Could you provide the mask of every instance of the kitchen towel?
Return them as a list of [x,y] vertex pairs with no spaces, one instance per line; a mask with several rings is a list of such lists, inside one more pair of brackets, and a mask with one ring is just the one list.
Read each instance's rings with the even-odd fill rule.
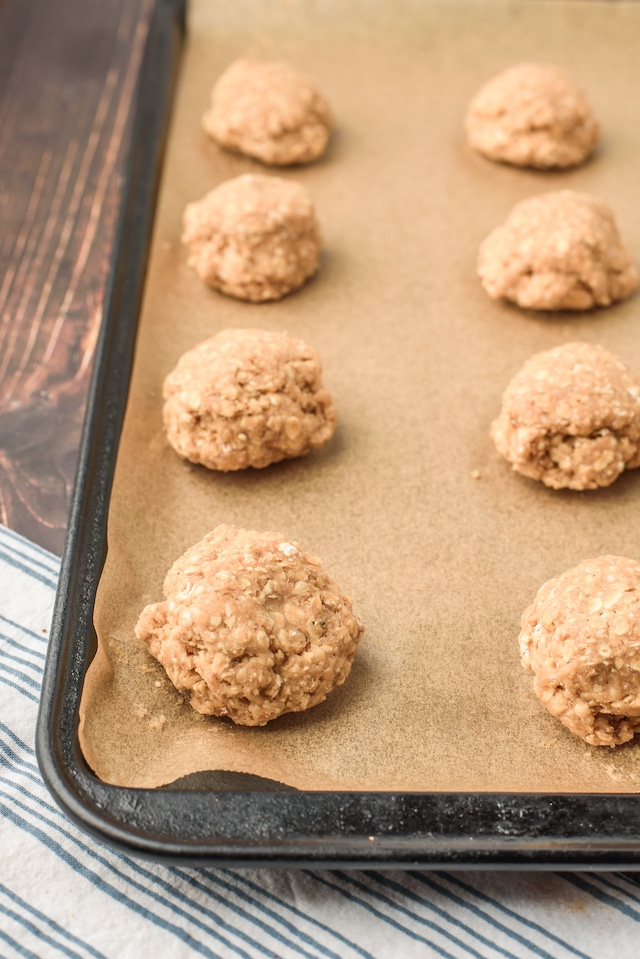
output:
[[513,872],[435,872],[194,869],[153,864],[115,852],[85,834],[61,813],[42,782],[33,749],[40,685],[59,567],[59,559],[0,525],[0,959],[73,957],[79,959],[182,959],[199,956],[221,959],[295,959],[414,959],[480,957],[518,959],[636,959],[640,952],[640,887],[620,874]]

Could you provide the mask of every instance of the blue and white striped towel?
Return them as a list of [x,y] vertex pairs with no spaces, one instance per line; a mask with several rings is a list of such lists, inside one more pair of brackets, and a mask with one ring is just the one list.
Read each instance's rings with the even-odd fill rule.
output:
[[39,689],[59,563],[55,557],[0,526],[0,955],[1,959],[67,957],[82,959],[181,959],[198,956],[234,959],[265,957],[320,959],[404,959],[408,957],[474,957],[636,959],[640,954],[640,889],[620,875],[513,873],[458,873],[262,871],[181,868],[150,864],[114,852],[83,834],[58,811],[42,782],[32,748]]

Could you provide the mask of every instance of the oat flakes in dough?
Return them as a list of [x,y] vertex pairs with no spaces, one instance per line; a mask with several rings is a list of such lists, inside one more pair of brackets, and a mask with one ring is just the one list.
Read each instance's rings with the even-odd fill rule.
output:
[[224,331],[186,352],[165,380],[163,418],[169,441],[179,455],[188,460],[214,470],[229,471],[250,467],[261,468],[285,459],[301,456],[325,443],[334,434],[336,415],[330,393],[321,385],[322,366],[318,354],[301,340],[282,333],[253,329]]
[[327,147],[331,124],[331,113],[325,98],[318,92],[307,77],[281,62],[265,62],[242,59],[235,62],[223,73],[213,88],[210,108],[205,114],[202,121],[205,132],[224,147],[247,155],[269,165],[286,165],[307,163],[319,157]]
[[625,470],[640,467],[640,377],[618,358],[600,346],[584,343],[569,343],[532,356],[511,381],[503,396],[501,413],[492,425],[491,434],[498,450],[512,465],[514,470],[555,489],[566,488],[582,490],[608,486]]
[[317,270],[320,248],[320,231],[313,204],[307,192],[300,184],[271,176],[247,174],[227,181],[198,201],[188,204],[184,212],[182,241],[189,251],[188,263],[208,285],[230,296],[255,302],[277,300],[302,286]]
[[593,150],[599,139],[599,126],[582,92],[564,71],[552,64],[522,63],[503,72],[488,82],[471,101],[466,119],[466,130],[470,144],[480,153],[491,159],[519,166],[547,169],[572,167],[581,164]]
[[485,291],[494,299],[504,298],[524,308],[539,310],[585,310],[609,305],[628,296],[638,285],[638,275],[627,250],[621,241],[612,211],[602,199],[573,191],[565,190],[532,197],[517,204],[504,224],[493,231],[481,245],[478,261],[478,273]]
[[545,707],[573,733],[592,745],[612,747],[629,741],[640,728],[640,562],[616,556],[602,556],[585,561],[542,586],[534,602],[523,614],[519,640],[523,665],[533,672],[535,693]]
[[352,613],[352,605],[322,569],[319,561],[279,533],[246,531],[227,525],[217,527],[174,563],[164,582],[165,601],[145,607],[136,626],[136,636],[148,645],[150,653],[161,663],[175,687],[189,696],[191,705],[198,713],[227,717],[241,725],[260,726],[284,713],[303,711],[322,702],[333,689],[346,681],[364,628]]

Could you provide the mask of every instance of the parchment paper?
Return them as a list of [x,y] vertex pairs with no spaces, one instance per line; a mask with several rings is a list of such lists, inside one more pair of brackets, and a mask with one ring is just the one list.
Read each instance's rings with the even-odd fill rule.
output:
[[[575,739],[537,703],[517,652],[518,620],[542,583],[585,558],[607,552],[640,558],[640,471],[623,476],[610,489],[588,493],[556,492],[514,474],[494,450],[487,432],[509,379],[531,353],[574,339],[600,342],[640,370],[640,299],[587,315],[536,315],[490,301],[475,277],[478,244],[521,198],[564,186],[599,194],[613,205],[625,241],[640,261],[640,68],[637,50],[640,4],[530,2],[322,1],[195,0],[164,175],[132,383],[109,519],[109,552],[94,614],[100,649],[85,681],[80,737],[85,756],[101,780],[128,786],[158,786],[204,768],[246,771],[308,789],[504,791],[637,791],[638,746],[598,750]],[[253,730],[196,715],[133,636],[142,606],[160,598],[164,574],[175,558],[220,522],[284,532],[316,555],[353,601],[367,629],[350,679],[321,706]],[[214,80],[233,58],[243,55],[286,59],[307,71],[331,100],[338,124],[327,157],[310,166],[278,173],[303,183],[315,199],[325,238],[321,271],[308,287],[274,305],[248,305],[206,288],[187,266],[179,240],[183,206],[226,179],[261,166],[222,151],[205,137],[198,124]],[[223,475],[187,465],[166,445],[161,425],[161,382],[183,351],[227,326],[287,330],[318,349],[339,414],[339,432],[321,452],[267,469]],[[466,146],[462,126],[466,105],[481,83],[500,70],[525,58],[560,63],[584,86],[605,130],[599,154],[582,169],[558,175],[522,171],[485,161]]]

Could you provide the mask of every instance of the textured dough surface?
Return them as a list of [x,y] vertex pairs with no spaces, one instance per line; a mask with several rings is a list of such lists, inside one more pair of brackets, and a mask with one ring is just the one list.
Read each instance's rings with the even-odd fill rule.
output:
[[640,727],[640,562],[615,556],[603,556],[585,561],[542,586],[534,602],[523,614],[519,640],[523,665],[533,671],[535,692],[542,704],[573,733],[592,745],[614,746],[631,740]]
[[470,144],[480,153],[491,159],[519,166],[547,169],[572,167],[581,164],[593,150],[599,139],[599,126],[582,92],[562,69],[550,64],[522,63],[503,72],[485,84],[472,100],[466,118],[466,130]]
[[303,711],[322,702],[331,691],[347,679],[364,628],[353,615],[351,602],[323,571],[318,560],[278,533],[247,531],[226,525],[218,527],[174,562],[164,581],[165,601],[145,607],[136,626],[136,636],[148,645],[150,653],[162,664],[175,687],[189,695],[192,708],[206,715],[226,716],[241,725],[262,725],[284,713]]
[[247,174],[225,182],[198,201],[188,204],[184,211],[182,241],[189,251],[188,263],[208,285],[233,297],[256,302],[277,300],[302,286],[317,270],[320,247],[320,231],[312,201],[305,189],[298,183],[271,176]]
[[231,64],[218,80],[212,91],[210,108],[205,114],[202,121],[205,132],[224,147],[255,158],[268,165],[286,165],[307,163],[319,157],[327,147],[331,124],[331,113],[327,102],[305,75],[282,62],[267,62],[242,59]]
[[175,368],[165,379],[163,418],[169,442],[181,457],[211,469],[229,471],[249,467],[262,468],[285,459],[301,456],[325,443],[334,434],[336,413],[330,393],[321,385],[322,367],[318,353],[301,340],[282,333],[253,329],[224,330],[183,354]]
[[599,198],[569,190],[565,190],[531,197],[517,204],[504,224],[490,233],[481,246],[478,261],[478,272],[484,289],[494,299],[504,298],[524,308],[539,310],[585,310],[609,305],[628,296],[638,286],[638,275],[629,253],[622,242],[611,209]]
[[498,450],[519,473],[537,480],[552,488],[591,489],[610,485],[624,469],[640,467],[640,377],[618,358],[598,345],[583,343],[570,343],[532,356],[511,381],[503,396],[501,413],[492,425],[491,434]]

